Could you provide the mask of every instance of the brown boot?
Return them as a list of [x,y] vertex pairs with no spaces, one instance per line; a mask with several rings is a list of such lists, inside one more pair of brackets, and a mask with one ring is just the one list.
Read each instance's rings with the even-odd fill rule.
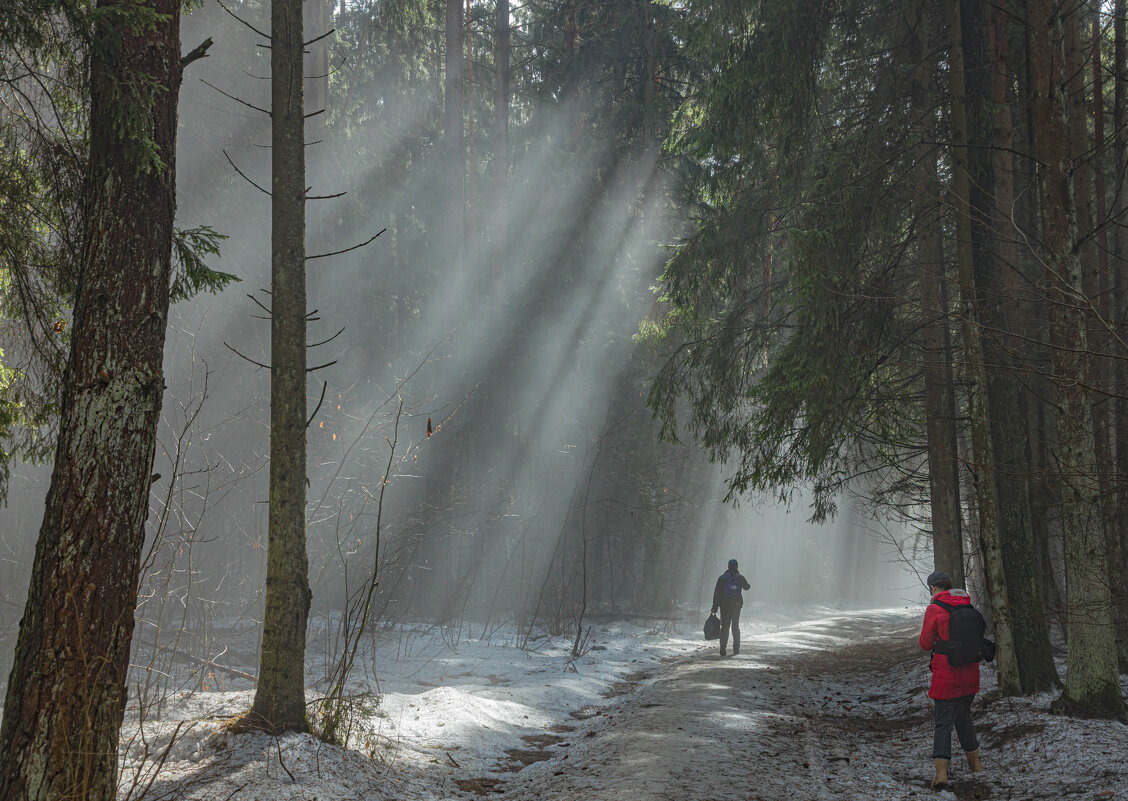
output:
[[948,788],[948,769],[950,760],[946,759],[934,759],[935,769],[936,774],[930,785],[930,789],[941,790]]
[[985,769],[979,757],[979,750],[977,749],[973,751],[966,752],[966,756],[969,766],[973,773],[983,772]]

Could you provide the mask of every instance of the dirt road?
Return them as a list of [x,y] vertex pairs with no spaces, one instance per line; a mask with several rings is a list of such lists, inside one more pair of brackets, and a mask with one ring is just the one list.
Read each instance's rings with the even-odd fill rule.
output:
[[[592,720],[560,735],[569,738],[551,747],[552,758],[526,768],[500,786],[507,800],[585,801],[698,800],[703,801],[800,801],[921,799],[1128,799],[1125,729],[1121,724],[1053,718],[1045,713],[1050,697],[997,702],[977,712],[987,773],[972,778],[956,745],[951,790],[940,794],[926,788],[931,774],[931,714],[926,695],[928,676],[925,657],[916,646],[917,627],[876,614],[804,623],[783,633],[746,641],[741,656],[722,658],[710,650],[670,665]],[[855,646],[822,648],[829,631],[840,637],[846,627]],[[992,686],[990,669],[985,670],[985,688]]]

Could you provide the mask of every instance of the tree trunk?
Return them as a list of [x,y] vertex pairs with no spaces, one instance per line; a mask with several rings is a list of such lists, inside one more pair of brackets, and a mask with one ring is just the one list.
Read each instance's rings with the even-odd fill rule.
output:
[[[1128,12],[1126,0],[1116,0],[1114,8],[1114,61],[1113,65],[1114,97],[1113,127],[1115,132],[1114,151],[1116,187],[1112,212],[1118,223],[1113,229],[1112,261],[1110,265],[1112,289],[1112,318],[1122,339],[1128,331],[1128,273],[1125,253],[1128,248],[1128,237],[1122,226],[1128,207],[1128,196],[1122,183],[1128,163],[1128,140],[1124,128],[1128,120],[1126,97],[1128,85],[1128,64],[1125,17]],[[1128,577],[1128,391],[1128,354],[1118,347],[1117,358],[1113,359],[1114,419],[1113,431],[1114,445],[1116,532],[1121,560],[1117,568]],[[1128,626],[1128,600],[1122,592],[1114,595],[1118,602],[1114,612],[1118,626]],[[1128,672],[1128,661],[1120,650],[1121,672]]]
[[476,183],[477,169],[476,132],[474,100],[474,64],[472,31],[471,27],[472,17],[471,0],[466,0],[464,25],[465,63],[464,102],[466,113],[466,124],[465,128],[467,165],[465,176],[465,212],[467,245],[472,248],[476,245],[480,232],[480,224]]
[[[158,0],[125,6],[115,0],[101,0],[90,51],[90,134],[82,258],[53,470],[0,729],[0,800],[45,801],[52,799],[114,799],[117,791],[116,753],[123,716],[140,556],[144,540],[157,428],[164,386],[162,363],[169,301],[171,248],[175,203],[175,143],[182,65],[179,50],[179,2]],[[145,140],[120,121],[126,117],[141,124]],[[142,26],[133,16],[153,11]]]
[[1042,233],[1051,305],[1051,342],[1053,346],[1054,399],[1058,408],[1056,453],[1062,497],[1062,523],[1066,560],[1069,648],[1065,688],[1058,707],[1083,714],[1121,716],[1125,708],[1119,690],[1114,630],[1111,619],[1111,600],[1098,491],[1093,473],[1096,464],[1091,397],[1087,388],[1089,377],[1087,314],[1077,301],[1082,289],[1082,269],[1078,251],[1078,238],[1065,89],[1066,79],[1062,71],[1064,21],[1061,7],[1053,0],[1030,0],[1028,28],[1041,203]]
[[[1063,610],[1057,583],[1048,558],[1050,509],[1056,508],[1057,486],[1048,479],[1048,438],[1053,426],[1052,413],[1048,400],[1051,395],[1047,308],[1040,288],[1044,279],[1044,267],[1037,253],[1030,247],[1014,248],[1016,269],[1007,275],[1015,278],[1012,286],[1018,300],[1013,306],[1019,337],[1010,339],[1009,346],[1018,354],[1017,361],[1024,369],[1021,380],[1025,390],[1020,396],[1024,412],[1025,455],[1029,476],[1031,526],[1038,557],[1039,590],[1048,621]],[[1010,28],[1006,67],[999,65],[995,71],[995,98],[1010,94],[1010,75],[1015,79],[1016,95],[1010,119],[1015,150],[1009,159],[1013,167],[1010,198],[1005,202],[1013,206],[1013,224],[1007,226],[1017,242],[1037,241],[1039,229],[1033,124],[1024,8],[1012,6],[1005,12],[1014,16],[1016,22]],[[1004,12],[997,8],[996,16]]]
[[[1065,16],[1065,66],[1069,76],[1067,106],[1077,208],[1083,290],[1091,306],[1087,333],[1092,349],[1089,368],[1094,385],[1101,391],[1092,394],[1096,476],[1098,481],[1101,522],[1108,552],[1110,587],[1124,587],[1115,513],[1112,445],[1110,432],[1109,399],[1103,392],[1107,386],[1107,354],[1109,344],[1103,320],[1108,320],[1106,228],[1101,224],[1104,209],[1102,163],[1104,159],[1099,50],[1093,46],[1092,71],[1094,78],[1093,122],[1096,142],[1090,143],[1084,74],[1085,58],[1081,32],[1082,8]],[[1118,624],[1118,663],[1128,662],[1128,633]]]
[[451,257],[459,264],[465,232],[464,189],[465,167],[464,140],[464,36],[462,0],[446,0],[445,27],[446,49],[445,70],[444,123],[444,163],[441,167],[447,182],[443,204],[449,211],[448,216],[439,223],[449,227],[442,238]]
[[[1092,260],[1083,270],[1085,291],[1100,317],[1092,327],[1094,354],[1091,368],[1099,393],[1094,395],[1094,418],[1095,444],[1098,462],[1102,517],[1108,555],[1110,587],[1124,587],[1128,577],[1124,570],[1118,521],[1116,515],[1116,466],[1114,460],[1114,426],[1111,416],[1114,406],[1114,388],[1110,386],[1114,368],[1107,357],[1112,343],[1106,325],[1114,320],[1110,295],[1109,260],[1105,169],[1109,162],[1105,139],[1103,73],[1099,43],[1101,38],[1100,15],[1094,12],[1087,26],[1091,33],[1091,50],[1093,145],[1092,167],[1083,148],[1089,147],[1083,82],[1080,76],[1075,77],[1070,88],[1070,120],[1075,181],[1081,180],[1087,171],[1092,176],[1094,237],[1082,250],[1082,258]],[[1114,611],[1119,666],[1123,673],[1128,668],[1128,619],[1123,615],[1122,602],[1117,601]],[[1069,33],[1070,49],[1076,52],[1074,59],[1079,61],[1083,53],[1079,28],[1071,23]]]
[[495,189],[494,226],[494,277],[498,278],[502,276],[508,256],[508,218],[506,198],[509,168],[509,132],[511,33],[509,0],[496,0],[495,42],[494,146],[493,167]]
[[989,402],[978,313],[972,299],[975,284],[969,204],[968,137],[963,48],[961,40],[960,0],[945,0],[949,38],[950,122],[952,140],[953,184],[957,247],[957,262],[961,295],[960,306],[963,346],[974,464],[972,471],[978,514],[978,533],[986,583],[991,597],[997,646],[999,690],[1005,695],[1021,694],[1021,688],[1012,629],[1012,614],[999,538],[998,496],[994,479],[995,461],[990,425]]
[[933,82],[936,64],[932,48],[934,24],[921,0],[913,4],[909,59],[914,66],[913,83],[914,118],[921,132],[916,155],[919,239],[918,266],[922,320],[922,347],[926,433],[928,451],[934,569],[947,572],[956,587],[965,587],[963,559],[954,393],[947,302],[944,283],[945,264],[939,203],[938,153],[933,144],[936,140]]
[[305,530],[306,464],[306,307],[305,250],[305,164],[303,82],[303,24],[301,0],[272,0],[271,82],[272,86],[272,269],[270,473],[267,570],[263,635],[258,686],[246,725],[273,733],[308,730],[305,707],[304,656],[310,598]]
[[1030,504],[1026,422],[1015,360],[1014,315],[1007,312],[1016,304],[1016,248],[1003,248],[1009,235],[1013,186],[1013,169],[1008,149],[1012,143],[1010,111],[1003,88],[995,98],[994,73],[1001,69],[1007,77],[1005,5],[988,17],[988,6],[976,0],[962,0],[961,13],[969,142],[968,159],[974,289],[971,296],[978,317],[987,384],[990,431],[995,461],[993,474],[999,505],[998,529],[1011,613],[1011,621],[1022,692],[1027,694],[1058,685],[1040,591],[1037,551],[1034,545]]
[[[1109,356],[1112,341],[1106,326],[1116,322],[1112,308],[1106,190],[1106,170],[1109,165],[1105,134],[1104,99],[1104,70],[1101,60],[1101,48],[1095,45],[1101,41],[1100,14],[1094,14],[1091,22],[1093,91],[1093,118],[1095,166],[1093,173],[1097,248],[1096,305],[1103,322],[1096,326],[1096,348],[1099,354],[1094,366],[1098,374],[1101,393],[1096,400],[1094,408],[1096,443],[1100,469],[1103,521],[1108,554],[1111,587],[1128,587],[1128,571],[1125,570],[1116,507],[1115,427],[1110,416],[1115,409],[1115,388],[1111,384],[1114,368]],[[1115,596],[1116,603],[1113,612],[1117,640],[1118,662],[1121,672],[1128,672],[1128,617],[1124,613],[1124,602]],[[1113,173],[1114,184],[1119,173]]]

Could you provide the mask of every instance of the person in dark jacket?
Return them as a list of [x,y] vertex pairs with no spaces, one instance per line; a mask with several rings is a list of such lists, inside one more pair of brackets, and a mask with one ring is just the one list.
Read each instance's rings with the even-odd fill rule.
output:
[[713,598],[712,612],[720,611],[721,628],[720,643],[720,655],[725,656],[730,630],[732,635],[733,655],[739,654],[740,646],[740,638],[739,621],[741,609],[743,605],[742,590],[750,590],[750,586],[744,576],[739,573],[737,559],[729,559],[728,568],[717,580]]
[[[982,772],[984,768],[980,760],[976,733],[970,714],[973,699],[980,687],[979,662],[956,666],[949,665],[946,655],[933,652],[930,661],[931,683],[928,695],[934,702],[934,741],[933,752],[935,776],[930,785],[934,790],[948,787],[948,770],[951,757],[951,734],[954,727],[972,772]],[[933,651],[936,641],[949,639],[949,611],[931,602],[926,609],[919,643],[922,650]],[[936,571],[926,579],[933,599],[952,606],[970,605],[970,598],[965,590],[952,588],[952,581],[944,572]]]

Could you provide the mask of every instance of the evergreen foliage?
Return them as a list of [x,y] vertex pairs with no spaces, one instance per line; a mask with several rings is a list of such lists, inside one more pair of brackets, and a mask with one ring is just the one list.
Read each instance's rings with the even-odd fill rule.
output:
[[[663,435],[676,440],[683,421],[719,461],[733,460],[730,496],[806,485],[814,487],[814,518],[827,517],[845,483],[859,475],[908,465],[920,457],[921,435],[914,409],[917,375],[913,336],[916,322],[904,303],[913,281],[908,258],[914,223],[909,215],[912,165],[904,69],[892,59],[894,30],[879,9],[858,4],[814,3],[806,16],[767,2],[743,18],[743,28],[712,56],[724,66],[693,92],[679,114],[670,150],[692,155],[697,165],[691,179],[700,226],[672,258],[660,286],[665,319],[657,331],[674,349],[654,385],[650,400],[663,422]],[[699,17],[714,35],[698,39],[725,42],[716,26],[723,17],[716,8]]]
[[[88,65],[91,48],[110,53],[115,47],[113,21],[125,20],[128,30],[150,29],[162,16],[138,3],[96,9],[81,0],[18,0],[0,11],[0,100],[9,113],[0,114],[0,328],[7,353],[0,355],[0,402],[6,424],[0,427],[0,502],[6,495],[8,466],[13,458],[39,463],[53,452],[59,397],[69,342],[70,313],[78,281],[76,266],[81,262],[82,191],[86,179],[89,93]],[[185,300],[200,291],[217,292],[236,277],[207,267],[207,260],[218,256],[223,234],[205,226],[177,230],[172,300]],[[162,161],[152,146],[150,111],[155,94],[166,90],[143,76],[132,75],[127,82],[113,82],[115,133],[138,147],[138,170],[161,169]]]

